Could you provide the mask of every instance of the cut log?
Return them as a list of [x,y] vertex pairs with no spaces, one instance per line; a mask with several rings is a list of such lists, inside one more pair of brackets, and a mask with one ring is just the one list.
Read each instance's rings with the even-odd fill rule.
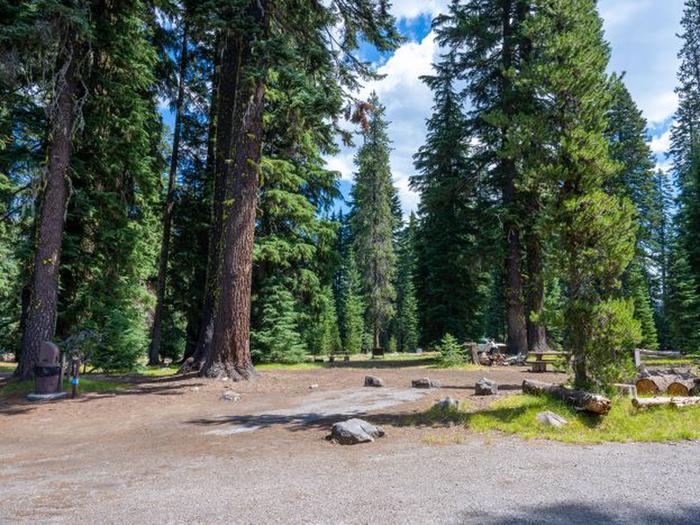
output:
[[692,379],[677,378],[667,387],[666,393],[671,396],[676,396],[687,397],[691,395],[690,393],[692,389],[693,390],[695,383]]
[[677,375],[660,374],[656,375],[649,375],[645,377],[640,377],[635,384],[639,395],[654,395],[660,393],[665,393],[670,385],[677,379]]
[[658,406],[669,405],[676,407],[681,407],[695,405],[700,405],[700,397],[655,397],[653,398],[636,398],[632,400],[632,403],[635,408],[646,408]]
[[574,406],[577,410],[581,410],[600,415],[605,415],[611,410],[611,400],[601,395],[571,388],[561,385],[530,380],[523,380],[522,389],[524,393],[534,395],[540,395],[544,394],[553,396],[561,399]]

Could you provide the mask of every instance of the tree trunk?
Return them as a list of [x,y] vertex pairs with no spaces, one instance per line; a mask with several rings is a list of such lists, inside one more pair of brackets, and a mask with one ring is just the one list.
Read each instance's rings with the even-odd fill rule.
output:
[[168,177],[168,182],[163,220],[162,240],[159,261],[159,267],[157,285],[157,301],[153,320],[151,344],[149,350],[149,365],[158,365],[162,336],[162,324],[164,316],[166,285],[171,234],[175,184],[178,166],[182,123],[182,113],[184,104],[185,86],[185,76],[188,58],[188,22],[184,21],[179,69],[178,89],[176,101],[174,130],[171,160]]
[[21,356],[15,375],[23,379],[32,378],[42,343],[51,340],[55,332],[59,283],[59,272],[62,240],[65,223],[65,214],[69,193],[67,177],[72,150],[72,135],[76,117],[78,88],[78,63],[80,59],[76,41],[78,35],[74,29],[68,29],[65,33],[58,61],[58,75],[55,86],[55,97],[49,118],[50,136],[48,147],[48,165],[46,182],[40,211],[38,216],[37,243],[33,272],[30,301],[24,325]]
[[604,415],[608,413],[612,404],[610,399],[600,395],[580,390],[569,388],[563,385],[559,385],[529,380],[524,380],[522,384],[522,389],[525,394],[536,395],[550,395],[561,399],[571,404],[578,410],[583,410],[600,415]]
[[213,188],[212,195],[212,211],[209,238],[205,290],[197,344],[193,354],[193,369],[199,369],[209,353],[214,328],[214,309],[217,292],[222,238],[223,206],[225,195],[225,182],[227,161],[230,157],[233,133],[233,121],[235,109],[235,100],[239,78],[238,43],[232,31],[228,31],[226,35],[217,39],[217,49],[214,61],[214,73],[212,77],[213,89],[210,112],[208,153],[207,166],[212,179]]
[[[258,175],[262,143],[265,88],[260,59],[252,54],[253,34],[246,32],[245,36],[239,36],[238,54],[229,54],[229,59],[237,59],[241,72],[245,69],[255,70],[258,76],[243,85],[231,85],[229,78],[222,77],[222,87],[236,89],[234,121],[236,128],[232,162],[226,163],[225,176],[225,197],[223,208],[221,259],[212,338],[210,349],[201,374],[208,377],[228,376],[235,380],[251,378],[255,374],[250,351],[250,314],[253,253],[258,185]],[[265,2],[254,2],[249,7],[250,17],[266,37],[268,20]],[[230,66],[223,61],[223,68]]]
[[[528,337],[528,351],[546,351],[548,347],[546,337],[546,330],[541,318],[544,308],[544,277],[543,250],[541,241],[537,232],[530,225],[526,238],[527,265],[528,271],[528,285],[527,289],[528,303],[527,331]],[[530,209],[535,213],[539,213],[539,209],[535,210]],[[533,316],[537,319],[532,320]]]
[[[516,186],[517,167],[513,158],[503,158],[500,162],[500,172],[502,188],[502,201],[505,212],[503,222],[505,249],[505,291],[507,334],[507,342],[510,353],[523,354],[527,352],[527,331],[521,268],[521,234],[518,222]],[[506,73],[514,65],[516,58],[513,22],[513,4],[511,0],[504,0],[502,7],[502,20],[503,46],[501,59],[503,72],[500,79],[500,94],[504,113],[508,116],[514,115],[517,110],[512,99],[514,95],[512,82]],[[501,127],[501,150],[507,150],[509,129],[507,124]]]

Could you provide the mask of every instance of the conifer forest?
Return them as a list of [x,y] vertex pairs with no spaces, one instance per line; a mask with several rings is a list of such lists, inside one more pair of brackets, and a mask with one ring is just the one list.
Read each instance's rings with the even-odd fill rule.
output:
[[[414,208],[405,208],[392,168],[392,128],[381,93],[362,89],[382,77],[377,57],[388,56],[406,41],[388,0],[6,0],[0,3],[0,353],[13,354],[18,378],[32,378],[43,341],[77,349],[93,369],[123,372],[169,360],[209,378],[251,379],[260,363],[302,363],[316,356],[373,352],[414,353],[472,342],[501,341],[513,356],[548,350],[572,353],[573,379],[578,386],[609,385],[629,376],[634,348],[700,354],[700,32],[700,0],[686,0],[679,38],[681,43],[676,83],[677,104],[663,170],[651,150],[648,123],[626,84],[625,71],[615,71],[596,0],[453,0],[430,22],[437,49],[430,74],[420,77],[433,99],[421,146],[413,153],[409,189],[418,197]],[[339,173],[328,161],[341,150],[353,152],[352,173]]]

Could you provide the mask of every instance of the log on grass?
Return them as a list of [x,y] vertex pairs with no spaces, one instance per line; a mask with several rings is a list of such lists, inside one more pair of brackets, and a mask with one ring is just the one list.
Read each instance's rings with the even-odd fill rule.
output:
[[659,374],[655,375],[649,375],[638,378],[635,384],[637,389],[638,395],[652,395],[660,393],[665,393],[671,384],[675,382],[678,378],[678,376],[669,374]]
[[544,394],[553,396],[561,399],[572,405],[578,410],[582,410],[600,415],[605,415],[611,410],[611,400],[601,395],[571,388],[561,385],[530,380],[523,380],[522,389],[524,393],[534,395],[540,395]]
[[666,393],[671,396],[678,396],[687,397],[691,395],[690,393],[693,389],[695,385],[695,381],[692,379],[681,378],[679,377],[674,380],[667,388]]
[[632,400],[632,403],[635,408],[646,408],[658,406],[669,405],[676,407],[681,407],[695,405],[700,405],[700,397],[655,397],[653,398],[636,398]]

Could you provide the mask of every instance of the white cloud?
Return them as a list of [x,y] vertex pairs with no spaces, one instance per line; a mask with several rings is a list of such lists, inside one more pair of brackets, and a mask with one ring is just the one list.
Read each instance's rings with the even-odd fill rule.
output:
[[678,97],[674,91],[670,91],[663,93],[656,93],[652,91],[644,93],[637,98],[637,102],[650,124],[661,123],[671,118],[676,111],[678,106]]
[[[679,32],[684,0],[598,0],[607,38],[611,45],[610,72],[626,72],[625,81],[633,97],[649,122],[655,124],[665,123],[675,113],[678,101],[674,91],[679,63],[677,56],[681,41],[675,36]],[[415,209],[418,201],[416,194],[410,191],[407,180],[414,172],[412,157],[425,140],[425,120],[431,114],[432,94],[418,77],[431,72],[431,65],[439,51],[434,40],[434,34],[430,33],[420,42],[409,42],[400,47],[378,70],[387,77],[382,80],[370,83],[361,90],[360,97],[366,97],[374,89],[387,109],[387,119],[391,122],[389,131],[393,144],[391,159],[392,172],[406,213]],[[393,0],[392,13],[407,26],[409,32],[420,16],[435,16],[446,9],[450,0]],[[343,148],[340,154],[328,160],[331,168],[341,172],[343,180],[350,181],[354,173],[353,157],[355,149]],[[668,147],[669,136],[665,127],[649,144],[659,158],[661,169],[669,169],[669,163],[662,158]]]
[[391,13],[398,19],[412,19],[422,15],[429,15],[433,16],[446,10],[448,0],[394,0],[392,4]]
[[662,134],[657,136],[653,137],[649,144],[650,147],[653,153],[658,154],[664,154],[668,152],[670,148],[671,144],[671,130],[669,126],[669,129]]
[[[436,59],[437,47],[434,34],[430,33],[420,42],[409,42],[401,46],[377,71],[386,77],[382,79],[370,82],[360,90],[359,98],[367,99],[373,90],[377,93],[381,101],[386,107],[386,118],[389,122],[389,135],[392,141],[391,164],[393,177],[401,197],[404,213],[408,214],[416,209],[419,197],[409,189],[409,177],[414,173],[413,156],[425,140],[425,119],[431,114],[432,94],[425,84],[420,80],[420,76],[432,73],[432,63]],[[342,180],[351,180],[355,169],[353,164],[354,148],[342,148],[339,154],[327,160],[330,168],[341,172]]]

